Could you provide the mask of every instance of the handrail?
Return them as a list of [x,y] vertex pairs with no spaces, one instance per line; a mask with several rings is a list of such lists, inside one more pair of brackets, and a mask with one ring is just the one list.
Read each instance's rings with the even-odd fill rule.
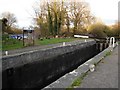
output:
[[115,37],[111,37],[110,40],[109,47],[115,47]]

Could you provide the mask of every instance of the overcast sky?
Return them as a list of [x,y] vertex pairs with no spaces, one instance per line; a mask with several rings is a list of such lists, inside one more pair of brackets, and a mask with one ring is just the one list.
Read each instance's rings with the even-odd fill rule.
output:
[[[14,13],[17,18],[18,22],[18,25],[21,27],[29,27],[27,26],[32,25],[32,17],[34,17],[32,13],[33,13],[33,9],[32,6],[34,6],[35,2],[39,0],[0,0],[0,16],[1,14],[1,13],[9,11],[9,12]],[[89,3],[91,8],[92,14],[96,16],[97,17],[101,18],[106,24],[110,24],[114,22],[114,20],[117,20],[118,18],[118,4],[119,0],[84,0]]]

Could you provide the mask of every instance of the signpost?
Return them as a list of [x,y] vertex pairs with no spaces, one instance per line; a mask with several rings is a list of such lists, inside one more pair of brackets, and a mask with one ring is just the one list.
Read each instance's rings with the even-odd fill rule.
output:
[[[25,43],[30,44],[28,45],[34,45],[34,30],[32,29],[23,29],[23,46],[25,46]],[[32,41],[32,44],[31,43]]]

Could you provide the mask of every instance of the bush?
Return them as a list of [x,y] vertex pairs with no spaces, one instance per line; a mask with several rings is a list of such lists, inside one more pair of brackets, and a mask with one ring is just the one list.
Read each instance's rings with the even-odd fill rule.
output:
[[108,35],[109,30],[108,26],[105,25],[100,23],[96,23],[96,24],[91,25],[88,30],[89,34],[92,34],[94,37],[99,38],[106,38]]

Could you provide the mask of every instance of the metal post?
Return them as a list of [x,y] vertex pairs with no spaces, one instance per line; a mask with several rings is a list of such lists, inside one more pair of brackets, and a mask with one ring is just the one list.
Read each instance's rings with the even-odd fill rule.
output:
[[34,35],[34,29],[33,32],[33,46],[35,44]]
[[24,45],[24,28],[23,30],[23,47]]

